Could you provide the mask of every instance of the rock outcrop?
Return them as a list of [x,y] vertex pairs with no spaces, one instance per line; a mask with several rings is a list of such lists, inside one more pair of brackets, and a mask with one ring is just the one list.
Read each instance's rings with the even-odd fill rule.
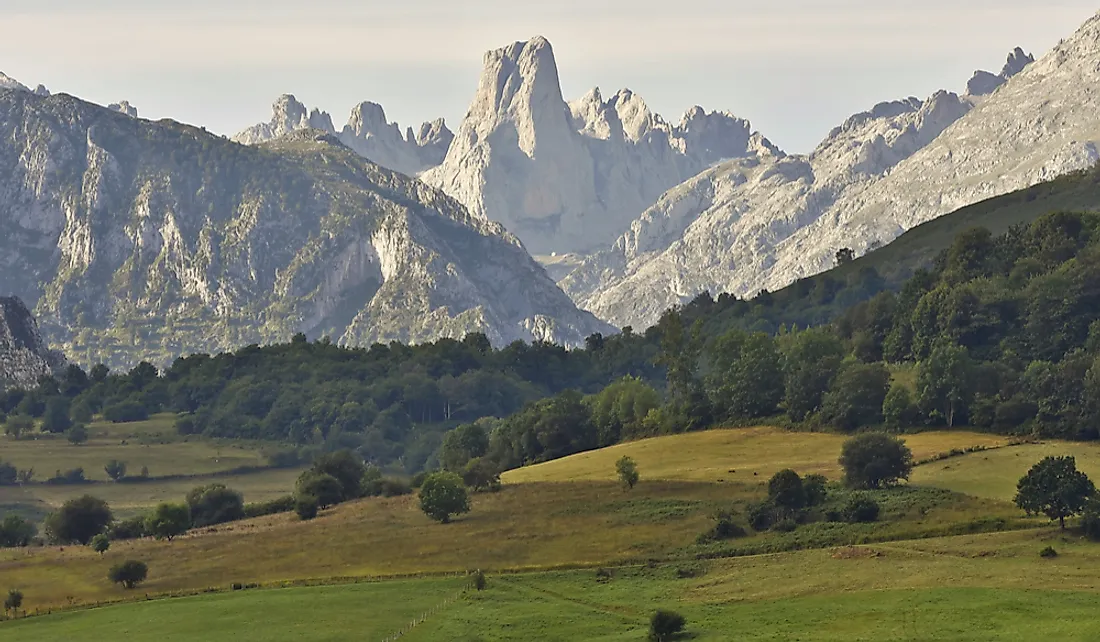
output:
[[410,128],[403,134],[397,123],[388,123],[383,107],[373,102],[364,102],[354,108],[348,122],[341,131],[337,131],[329,114],[317,109],[309,110],[292,95],[283,95],[273,104],[273,115],[270,122],[254,126],[236,135],[233,140],[245,144],[256,144],[269,141],[292,132],[307,129],[316,129],[335,135],[344,144],[363,157],[387,168],[412,176],[441,163],[454,137],[442,119],[423,124],[417,134]]
[[459,202],[420,182],[363,160],[331,134],[312,129],[293,132],[264,145],[243,146],[180,123],[142,121],[62,94],[46,98],[22,91],[0,90],[0,237],[0,291],[15,293],[32,305],[47,337],[77,361],[128,364],[146,357],[162,364],[183,353],[218,351],[252,343],[285,340],[298,331],[356,346],[395,340],[413,343],[483,331],[497,345],[521,339],[576,345],[593,332],[611,330],[588,313],[580,311],[501,225],[471,215]]
[[726,113],[708,113],[697,106],[686,113],[679,125],[671,125],[649,109],[640,97],[625,89],[605,100],[598,88],[570,104],[563,99],[553,50],[547,39],[539,37],[486,53],[479,88],[442,165],[424,172],[422,179],[462,201],[473,213],[504,224],[535,254],[589,251],[612,242],[639,212],[656,202],[662,193],[720,160],[754,156],[750,123]]
[[752,156],[720,163],[663,194],[656,204],[644,212],[612,246],[590,257],[560,284],[584,308],[618,326],[646,327],[668,307],[684,302],[705,290],[749,296],[763,289],[775,289],[829,267],[837,249],[848,246],[860,252],[888,241],[915,225],[968,204],[1088,164],[1092,147],[1067,140],[1096,128],[1086,123],[1092,110],[1088,80],[1058,96],[1076,96],[1062,105],[1075,114],[1070,132],[1054,133],[1054,122],[1064,122],[1041,103],[1047,96],[1035,84],[1044,65],[1037,64],[1015,74],[1029,58],[1017,49],[1002,74],[1013,79],[991,96],[957,95],[943,90],[922,101],[914,98],[882,104],[854,116],[835,129],[809,156],[788,156],[760,145]]
[[108,109],[136,118],[139,116],[137,108],[132,105],[127,101],[124,100],[120,102],[108,105]]
[[977,71],[967,85],[967,94],[974,96],[984,96],[992,93],[1011,78],[1021,72],[1027,66],[1035,61],[1034,57],[1018,47],[1009,54],[1007,61],[1000,74],[996,75],[982,70]]
[[40,377],[50,375],[57,369],[64,365],[65,361],[61,354],[48,349],[39,332],[37,324],[31,313],[19,298],[11,297],[0,297],[0,391],[13,387],[32,387]]

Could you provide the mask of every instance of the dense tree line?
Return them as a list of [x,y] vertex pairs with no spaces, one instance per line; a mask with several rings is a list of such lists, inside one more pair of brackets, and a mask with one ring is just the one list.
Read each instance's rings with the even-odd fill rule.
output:
[[568,390],[596,391],[626,374],[661,380],[660,368],[653,363],[652,340],[628,332],[613,337],[591,336],[585,349],[571,351],[549,343],[514,343],[498,350],[483,335],[473,334],[461,341],[446,339],[423,345],[379,344],[363,349],[343,348],[324,339],[311,342],[299,334],[290,343],[264,347],[250,346],[230,354],[194,355],[178,359],[164,372],[145,362],[127,372],[114,373],[99,365],[87,373],[73,364],[57,377],[43,378],[33,390],[11,390],[0,395],[0,420],[6,414],[10,425],[25,427],[30,418],[39,418],[43,431],[73,433],[78,440],[85,424],[97,414],[114,423],[141,420],[158,411],[179,413],[178,432],[224,438],[268,439],[319,447],[326,451],[353,449],[366,460],[378,464],[402,463],[410,472],[420,469],[438,447],[443,431],[483,417],[505,417],[523,408],[524,404]]

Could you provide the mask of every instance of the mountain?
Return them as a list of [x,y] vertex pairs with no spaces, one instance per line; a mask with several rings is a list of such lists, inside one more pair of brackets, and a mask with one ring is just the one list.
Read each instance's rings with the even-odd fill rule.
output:
[[[662,311],[705,291],[750,295],[763,289],[774,290],[831,266],[838,249],[848,247],[861,254],[938,215],[1092,164],[1089,144],[1071,144],[1072,136],[1089,131],[1092,99],[1086,79],[1075,77],[1055,101],[1043,104],[1050,96],[1048,60],[1059,58],[1057,50],[1041,63],[1027,64],[1031,57],[1016,49],[1001,74],[1009,79],[989,95],[957,95],[943,90],[922,101],[914,98],[886,103],[852,117],[838,127],[808,156],[764,155],[720,163],[665,193],[652,208],[646,210],[612,246],[590,257],[560,283],[581,306],[616,325],[643,327],[655,322]],[[1062,121],[1056,114],[1076,114],[1069,137],[1054,126]],[[1047,113],[1050,121],[1036,122],[1036,115]]]
[[32,387],[40,377],[49,375],[66,363],[60,353],[49,350],[43,341],[34,318],[23,302],[17,297],[0,297],[0,392],[9,386]]
[[442,164],[425,172],[421,178],[466,204],[473,214],[503,223],[534,255],[590,251],[611,243],[639,212],[653,204],[664,191],[723,159],[753,159],[760,153],[774,153],[772,145],[752,131],[749,123],[728,113],[709,113],[698,107],[689,110],[678,125],[671,125],[652,112],[640,97],[626,89],[605,100],[597,88],[570,104],[563,99],[552,45],[544,38],[539,37],[486,53],[478,91]]
[[317,129],[334,135],[355,152],[384,167],[412,176],[441,163],[454,137],[442,119],[423,124],[415,133],[411,127],[403,134],[397,124],[387,122],[383,107],[371,102],[364,102],[354,108],[348,122],[340,132],[336,130],[330,115],[317,109],[310,111],[292,95],[282,95],[273,104],[273,115],[270,122],[254,126],[236,135],[233,140],[245,144],[259,144],[301,129]]
[[48,337],[77,360],[128,363],[147,356],[163,364],[179,354],[285,339],[299,331],[357,346],[392,340],[417,342],[481,331],[497,345],[515,340],[549,340],[572,346],[607,326],[577,309],[502,226],[469,214],[458,202],[418,181],[366,161],[328,134],[315,130],[298,131],[261,146],[244,146],[173,121],[147,122],[61,94],[45,98],[25,91],[0,90],[0,253],[0,291],[14,293],[31,303]]

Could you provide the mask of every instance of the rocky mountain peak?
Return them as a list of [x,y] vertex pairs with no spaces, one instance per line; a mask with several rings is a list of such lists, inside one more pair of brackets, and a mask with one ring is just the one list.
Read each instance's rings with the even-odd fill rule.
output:
[[343,144],[362,156],[382,166],[409,175],[415,175],[442,162],[453,136],[441,119],[421,125],[422,141],[411,133],[403,134],[397,123],[388,123],[383,106],[366,100],[353,108],[347,124],[338,131],[328,113],[315,108],[311,111],[291,94],[284,94],[274,102],[270,122],[257,125],[242,131],[234,137],[235,141],[244,144],[258,144],[283,136],[291,132],[304,129],[320,130],[339,137]]
[[22,91],[30,91],[27,87],[13,78],[1,72],[0,73],[0,89],[10,89]]
[[108,109],[136,118],[138,117],[138,109],[125,100],[124,100],[120,102],[108,105]]
[[1021,47],[1017,47],[1007,55],[1007,61],[999,75],[995,75],[991,72],[980,70],[976,72],[967,85],[967,94],[971,96],[985,96],[990,94],[1014,76],[1020,73],[1029,65],[1035,61],[1034,57],[1026,53]]
[[683,181],[721,159],[751,155],[749,123],[725,113],[691,109],[679,126],[673,126],[650,110],[642,98],[625,88],[606,100],[598,87],[571,103],[563,99],[553,48],[545,38],[538,37],[487,52],[476,95],[442,165],[423,174],[423,179],[464,203],[473,213],[505,224],[534,254],[585,252],[614,241],[637,213],[652,205],[663,191]]

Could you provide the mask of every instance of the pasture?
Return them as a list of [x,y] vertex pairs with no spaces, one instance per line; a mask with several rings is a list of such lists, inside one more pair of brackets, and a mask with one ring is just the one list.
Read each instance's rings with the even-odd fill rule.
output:
[[[1100,546],[1082,543],[1049,530],[1027,531],[796,552],[712,561],[610,568],[610,578],[598,578],[593,569],[490,575],[485,592],[468,591],[461,598],[431,614],[402,640],[477,640],[497,642],[528,640],[593,640],[620,641],[644,639],[648,617],[657,608],[672,608],[687,617],[689,640],[789,640],[836,642],[851,640],[993,640],[1024,642],[1047,637],[1086,641],[1100,637],[1100,625],[1091,614],[1100,606],[1100,581],[1092,570],[1100,561]],[[465,578],[427,578],[366,584],[244,591],[128,604],[0,623],[0,631],[27,642],[73,638],[94,641],[117,639],[183,642],[214,639],[298,640],[383,639],[410,620],[459,594]],[[1039,547],[1053,544],[1062,554],[1053,560],[1038,557]]]
[[[842,475],[837,459],[846,436],[832,433],[791,432],[771,427],[724,429],[660,437],[621,444],[506,472],[501,479],[506,483],[557,481],[603,481],[615,479],[615,461],[624,456],[635,458],[643,479],[743,482],[764,481],[780,469],[791,468],[802,474],[820,473],[835,481]],[[918,460],[956,449],[976,446],[995,447],[1009,442],[1005,437],[972,432],[946,431],[921,433],[902,436]]]

